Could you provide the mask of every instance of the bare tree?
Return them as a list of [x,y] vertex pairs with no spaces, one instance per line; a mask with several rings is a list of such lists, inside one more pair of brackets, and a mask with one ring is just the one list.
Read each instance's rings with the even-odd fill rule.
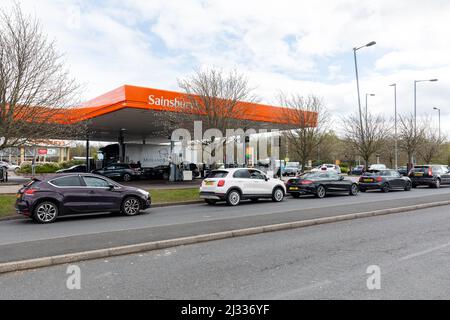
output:
[[252,111],[248,106],[247,102],[255,102],[256,100],[245,76],[234,71],[228,73],[215,69],[197,70],[192,76],[179,81],[180,88],[184,90],[186,94],[188,103],[184,104],[184,114],[190,115],[190,120],[194,120],[202,121],[204,131],[210,129],[217,129],[222,132],[223,137],[213,137],[210,139],[202,141],[203,150],[212,143],[220,145],[225,143],[226,139],[225,135],[227,129],[240,128],[245,130],[250,126],[250,121],[245,120],[241,115],[251,115]]
[[438,131],[434,128],[428,125],[425,128],[423,140],[420,146],[417,151],[420,158],[424,163],[430,164],[433,159],[439,159],[444,141],[439,135]]
[[24,145],[35,139],[66,139],[78,137],[85,127],[80,125],[69,125],[75,121],[68,111],[74,104],[76,100],[78,87],[74,80],[70,78],[63,64],[62,56],[56,51],[54,42],[48,40],[42,31],[39,21],[35,17],[23,15],[20,6],[16,3],[11,10],[0,9],[0,143],[0,149]]
[[346,141],[355,152],[359,156],[363,159],[366,166],[369,166],[371,157],[382,150],[383,144],[390,134],[390,128],[384,117],[380,115],[374,115],[369,113],[365,115],[365,121],[361,123],[359,116],[355,114],[349,116],[342,119]]
[[329,121],[330,117],[328,112],[323,103],[322,99],[313,95],[306,97],[296,94],[288,95],[281,93],[279,96],[279,102],[283,107],[280,116],[284,119],[289,119],[291,124],[296,127],[294,130],[286,130],[284,134],[290,145],[293,153],[297,156],[300,161],[302,166],[302,170],[304,170],[308,161],[313,158],[317,149],[323,142],[326,137],[328,130]]
[[426,128],[427,124],[424,122],[419,122],[415,126],[415,118],[413,114],[409,114],[407,115],[399,116],[399,147],[405,152],[407,156],[408,165],[409,169],[413,163],[413,157],[419,149],[419,147],[423,144],[425,137]]

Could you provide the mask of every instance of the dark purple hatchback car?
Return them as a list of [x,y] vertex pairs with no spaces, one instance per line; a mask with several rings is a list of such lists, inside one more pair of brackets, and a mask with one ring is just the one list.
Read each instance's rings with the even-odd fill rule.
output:
[[17,213],[30,217],[39,223],[51,223],[55,221],[57,217],[65,215],[84,214],[102,212],[120,212],[125,215],[130,216],[137,215],[142,210],[149,208],[151,204],[151,197],[149,193],[143,190],[131,187],[125,187],[107,178],[92,174],[76,173],[78,174],[62,174],[49,177],[41,180],[35,179],[26,184],[17,194],[16,207]]

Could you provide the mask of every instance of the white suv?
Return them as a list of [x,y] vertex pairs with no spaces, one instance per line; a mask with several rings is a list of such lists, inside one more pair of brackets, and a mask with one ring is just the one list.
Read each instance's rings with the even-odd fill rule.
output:
[[340,166],[331,164],[324,164],[322,165],[317,167],[311,170],[311,172],[334,172],[338,174],[341,174],[341,170]]
[[282,180],[269,178],[261,171],[254,169],[241,169],[224,169],[212,171],[210,175],[204,180],[200,188],[200,196],[207,203],[212,205],[219,201],[226,201],[229,206],[237,206],[243,200],[248,199],[255,201],[261,198],[267,198],[271,199],[275,202],[282,202],[286,194],[286,189]]

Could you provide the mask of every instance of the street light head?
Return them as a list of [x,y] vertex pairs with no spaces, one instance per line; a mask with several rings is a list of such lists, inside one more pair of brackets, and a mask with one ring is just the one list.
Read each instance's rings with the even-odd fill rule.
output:
[[396,85],[396,83],[392,84],[388,86],[395,87]]
[[377,42],[373,41],[369,43],[365,46],[368,47],[375,45],[376,43]]
[[440,108],[435,107],[432,109],[436,110],[440,110]]
[[436,82],[439,80],[437,79],[431,79],[428,81],[432,82]]

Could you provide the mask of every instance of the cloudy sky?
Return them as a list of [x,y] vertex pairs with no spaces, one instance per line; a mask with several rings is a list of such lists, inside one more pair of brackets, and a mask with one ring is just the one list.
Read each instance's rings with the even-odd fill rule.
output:
[[[437,113],[432,107],[442,108],[442,129],[450,132],[450,4],[449,0],[399,0],[395,1],[327,0],[310,1],[220,0],[119,0],[20,0],[24,9],[40,17],[44,29],[63,52],[72,73],[86,87],[85,98],[89,99],[122,85],[129,84],[165,89],[178,90],[177,79],[185,77],[197,68],[214,66],[225,70],[234,69],[246,74],[262,102],[276,104],[275,97],[279,91],[321,95],[333,114],[345,114],[356,111],[357,100],[352,48],[376,40],[378,45],[362,49],[358,53],[363,104],[365,93],[376,93],[369,100],[369,109],[393,116],[393,88],[388,85],[397,82],[399,112],[404,113],[413,112],[413,80],[438,78],[439,82],[418,83],[418,109],[421,116],[432,115],[437,127]],[[0,0],[1,4],[9,5],[10,0]]]

